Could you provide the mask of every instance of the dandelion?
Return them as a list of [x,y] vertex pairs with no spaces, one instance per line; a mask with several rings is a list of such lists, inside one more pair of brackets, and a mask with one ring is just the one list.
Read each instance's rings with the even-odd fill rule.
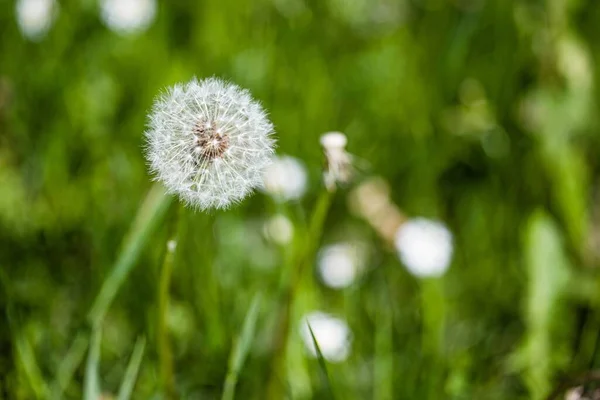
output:
[[317,357],[317,351],[309,328],[309,324],[323,357],[330,362],[340,362],[346,359],[350,355],[351,333],[350,329],[345,321],[341,319],[320,311],[314,311],[305,316],[300,327],[300,333],[306,349],[313,357]]
[[41,38],[47,33],[51,26],[58,8],[55,0],[19,0],[16,4],[16,17],[18,25],[23,35],[30,40],[36,40]]
[[215,78],[199,81],[195,79],[185,84],[174,86],[156,100],[149,118],[149,127],[146,132],[147,146],[146,155],[155,178],[163,182],[170,193],[175,193],[186,203],[200,209],[225,208],[242,200],[261,184],[264,170],[271,162],[275,141],[272,137],[273,127],[259,103],[252,99],[248,91]]
[[344,242],[332,244],[321,249],[318,255],[318,269],[323,283],[329,287],[336,289],[340,289],[348,287],[355,281],[363,267],[364,261],[364,249],[360,248],[357,243],[347,243]]
[[324,150],[327,164],[323,177],[325,186],[330,191],[334,191],[337,183],[348,183],[351,179],[353,174],[352,157],[345,149],[347,142],[346,135],[341,132],[327,132],[320,137],[320,142]]
[[396,232],[395,240],[395,244],[401,260],[408,270],[414,275],[418,277],[437,277],[443,275],[448,268],[451,261],[453,249],[452,234],[445,225],[440,222],[429,220],[425,218],[414,218],[403,223]]
[[307,173],[304,164],[299,160],[293,157],[284,155],[275,159],[273,163],[265,170],[264,179],[264,187],[265,191],[275,198],[286,201],[291,200],[296,200],[302,197],[306,191],[307,185]]
[[145,30],[150,26],[154,19],[156,14],[156,0],[101,0],[101,17],[106,26],[117,33],[122,34],[130,34],[140,32]]

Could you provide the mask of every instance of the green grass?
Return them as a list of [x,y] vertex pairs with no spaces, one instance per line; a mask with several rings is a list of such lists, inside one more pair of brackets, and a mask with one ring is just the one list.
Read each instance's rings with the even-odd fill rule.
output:
[[[383,1],[301,0],[161,2],[150,28],[131,35],[118,35],[102,23],[97,1],[61,2],[47,34],[34,40],[24,38],[15,20],[15,1],[0,7],[0,386],[0,399],[148,399],[330,399],[433,399],[545,399],[550,393],[576,385],[584,376],[587,390],[595,388],[600,364],[600,222],[599,39],[600,5],[595,1],[413,0]],[[267,110],[275,126],[279,154],[290,154],[307,166],[307,191],[299,200],[282,202],[261,191],[230,210],[202,213],[184,207],[149,176],[143,154],[145,121],[154,97],[169,84],[216,75],[248,88]],[[379,217],[378,227],[357,214],[350,194],[364,179],[380,176],[389,189],[388,205],[406,216],[442,220],[453,233],[454,252],[450,268],[439,279],[412,276],[400,260],[386,227],[395,222],[391,213]],[[338,362],[310,355],[299,331],[304,315],[317,309],[345,320],[353,336],[348,357]],[[366,250],[364,264],[351,286],[334,290],[321,279],[318,261],[323,247],[338,242],[360,243]],[[319,136],[332,129],[346,132],[357,179],[331,193],[323,188],[324,161]],[[264,228],[275,214],[287,217],[294,232],[289,243],[276,243]],[[166,254],[165,244],[175,237],[177,250]],[[315,336],[321,351],[329,343]]]

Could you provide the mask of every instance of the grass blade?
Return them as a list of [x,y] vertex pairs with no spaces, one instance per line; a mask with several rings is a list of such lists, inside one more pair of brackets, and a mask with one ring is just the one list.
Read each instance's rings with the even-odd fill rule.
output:
[[333,387],[327,370],[325,358],[324,357],[319,346],[310,324],[307,321],[307,325],[316,350],[317,355],[317,359],[324,379],[325,384],[329,392],[331,400],[335,398],[333,391]]
[[223,393],[222,400],[231,400],[234,398],[235,390],[239,373],[248,354],[254,338],[260,305],[260,294],[255,295],[250,307],[246,315],[241,335],[230,357],[229,370],[226,379]]
[[92,332],[90,343],[90,348],[87,361],[84,382],[84,400],[98,400],[100,397],[100,388],[98,370],[100,358],[101,334],[101,327],[96,327]]
[[131,358],[127,367],[125,375],[118,393],[117,400],[129,400],[135,384],[145,349],[146,341],[144,338],[139,338],[136,342]]
[[43,399],[48,398],[49,392],[48,388],[42,376],[42,374],[37,364],[33,350],[24,333],[16,335],[13,339],[14,343],[15,343],[19,361],[23,369],[29,384],[36,396],[36,398]]
[[121,251],[118,256],[113,268],[108,277],[104,282],[100,291],[93,304],[88,315],[88,321],[94,326],[99,325],[110,305],[138,258],[144,246],[148,239],[155,230],[164,216],[171,202],[171,196],[166,195],[160,185],[156,184],[149,192],[140,209],[131,228],[126,237]]
[[62,398],[64,391],[70,383],[76,370],[81,363],[85,356],[88,344],[88,340],[83,333],[80,333],[73,342],[66,355],[58,367],[54,383],[53,382],[52,397],[54,399],[58,399]]

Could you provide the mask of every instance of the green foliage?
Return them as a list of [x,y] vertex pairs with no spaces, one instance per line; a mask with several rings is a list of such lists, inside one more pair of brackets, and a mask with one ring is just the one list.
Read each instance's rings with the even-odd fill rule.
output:
[[[589,0],[379,0],[291,0],[160,2],[150,28],[127,35],[112,31],[102,22],[98,1],[62,0],[47,34],[28,40],[17,26],[14,1],[0,6],[0,325],[0,399],[65,398],[162,398],[201,399],[330,398],[329,381],[338,399],[542,399],[562,382],[575,387],[574,377],[600,368],[600,204],[600,137],[598,121],[600,66],[600,2]],[[279,153],[292,155],[308,166],[308,191],[300,201],[282,203],[261,192],[231,210],[206,213],[171,206],[175,200],[150,181],[142,152],[145,118],[155,96],[169,84],[214,74],[247,88],[263,104],[276,128]],[[422,280],[407,273],[389,240],[351,210],[348,193],[364,176],[380,175],[389,186],[391,202],[405,215],[442,219],[454,233],[454,257],[450,269],[440,278]],[[325,351],[314,361],[299,333],[303,315],[318,309],[345,319],[352,333],[349,356],[341,362],[327,360]],[[360,241],[369,256],[356,281],[344,290],[327,287],[316,271],[319,248],[340,241]],[[320,134],[333,130],[345,131],[358,171],[358,181],[332,194],[323,191]],[[275,243],[265,233],[264,224],[277,213],[290,220],[295,235],[288,244]],[[177,245],[168,274],[164,274],[165,244],[176,235]],[[165,389],[164,374],[173,376],[174,394]]]

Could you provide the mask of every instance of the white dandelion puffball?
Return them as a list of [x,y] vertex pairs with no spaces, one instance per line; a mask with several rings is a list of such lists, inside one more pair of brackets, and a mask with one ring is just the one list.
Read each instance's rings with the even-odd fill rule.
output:
[[350,329],[345,321],[341,319],[320,311],[314,311],[305,316],[302,320],[300,328],[300,333],[306,349],[314,358],[318,354],[308,326],[310,326],[323,357],[330,362],[340,362],[345,360],[350,353],[350,348],[352,336]]
[[154,20],[156,13],[156,0],[101,0],[101,19],[108,28],[119,34],[127,34],[139,32],[146,30]]
[[440,222],[426,219],[427,218],[414,218],[402,224],[398,229],[395,236],[395,246],[399,254],[401,261],[412,274],[418,277],[438,277],[444,274],[450,265],[453,251],[453,245],[452,234],[445,225]]
[[275,159],[272,165],[267,168],[264,175],[264,188],[266,192],[277,198],[285,200],[295,200],[301,198],[306,191],[307,185],[307,173],[304,164],[299,160],[293,157],[284,155]]
[[170,193],[176,193],[186,203],[203,210],[211,208],[225,208],[242,200],[261,184],[264,170],[271,162],[275,141],[272,137],[273,127],[261,105],[252,98],[249,92],[233,84],[214,78],[199,81],[195,79],[185,84],[176,85],[157,98],[149,118],[149,127],[145,134],[147,141],[146,155],[156,179],[162,181]]
[[337,243],[325,247],[319,251],[318,258],[318,268],[321,279],[326,286],[336,289],[341,289],[350,286],[355,280],[359,273],[363,263],[361,251],[357,246],[350,243]]
[[53,19],[57,10],[57,6],[55,0],[18,0],[15,7],[17,23],[23,35],[27,38],[33,40],[39,39],[46,34],[52,25]]

